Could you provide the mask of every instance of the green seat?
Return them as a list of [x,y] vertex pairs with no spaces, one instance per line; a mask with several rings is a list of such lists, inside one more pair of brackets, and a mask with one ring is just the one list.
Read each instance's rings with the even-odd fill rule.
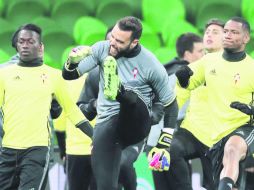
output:
[[[216,18],[226,21],[232,17],[241,15],[240,14],[240,1],[238,0],[227,1],[225,0],[215,0],[211,1],[206,1],[206,3],[203,3],[198,11],[197,15],[196,26],[200,31],[203,31],[204,27],[208,20],[212,18]],[[236,3],[239,2],[238,4]]]
[[[199,32],[197,28],[196,28],[190,23],[186,21],[179,21],[177,20],[173,22],[166,22],[164,27],[162,30],[162,36],[163,42],[165,46],[171,48],[175,48],[175,45],[178,37],[182,34],[187,32],[191,32],[194,33],[199,34]],[[171,27],[174,26],[173,28]]]
[[254,5],[252,0],[242,0],[241,7],[241,12],[243,17],[247,19],[245,20],[248,20],[250,23],[252,30],[254,27]]
[[45,48],[45,55],[44,59],[46,64],[50,65],[56,68],[61,68],[61,62],[62,54],[66,47],[67,47],[74,44],[74,41],[71,35],[70,35],[62,29],[60,25],[53,20],[49,18],[43,17],[36,18],[36,19],[32,22],[40,26],[43,30],[42,35],[43,41]]
[[73,28],[75,23],[78,18],[83,16],[91,14],[91,13],[93,10],[93,1],[75,0],[57,0],[54,4],[51,13],[51,17],[60,25],[61,25],[64,30],[71,35],[73,34]]
[[47,1],[41,0],[12,0],[8,3],[6,15],[6,19],[12,23],[13,25],[17,27],[26,23],[30,23],[29,22],[36,17],[41,16],[45,14],[47,14],[48,8],[49,10],[49,5]]
[[160,47],[161,45],[160,39],[158,35],[153,31],[151,27],[144,22],[142,22],[143,29],[141,38],[140,39],[140,43],[145,47],[151,51],[154,51]]
[[133,14],[133,16],[137,16],[135,17],[141,18],[142,16],[142,0],[136,0],[132,1],[128,0],[122,0],[125,2],[131,7]]
[[182,1],[176,0],[161,0],[157,1],[153,0],[143,0],[142,3],[142,12],[143,18],[146,23],[150,25],[150,26],[155,32],[160,33],[163,27],[164,27],[165,21],[184,20],[185,18],[185,9],[183,4]]
[[162,48],[157,49],[154,53],[159,60],[162,64],[166,64],[167,63],[175,57],[177,56],[176,50],[175,49],[171,49],[166,47],[162,47]]
[[252,53],[250,52],[254,51],[254,34],[252,31],[250,41],[247,45],[246,48],[246,52],[248,53]]
[[5,12],[5,1],[4,0],[0,0],[0,15],[3,15]]
[[254,1],[250,0],[242,0],[241,3],[241,12],[243,17],[247,19],[249,19],[251,15],[251,11],[250,13],[251,10],[254,6],[252,2]]
[[2,49],[6,52],[11,55],[16,53],[15,49],[11,46],[11,41],[13,33],[17,30],[16,29],[12,24],[1,18],[0,19],[0,43],[0,49]]
[[194,24],[196,23],[196,19],[198,10],[201,5],[206,1],[202,0],[182,0],[183,3],[186,11],[186,16],[187,20]]
[[0,49],[0,64],[4,63],[8,61],[9,61],[11,56],[6,52],[4,50]]
[[100,40],[104,40],[107,29],[107,27],[104,23],[97,19],[92,17],[90,17],[84,16],[86,17],[82,17],[77,20],[74,26],[74,33],[73,35],[76,43],[79,44],[87,45],[91,45]]
[[129,16],[133,14],[133,12],[129,4],[123,1],[105,1],[100,4],[96,12],[96,18],[97,18],[104,22],[108,27],[113,27],[111,26],[115,25],[116,21],[125,16]]
[[250,54],[250,55],[254,60],[254,52],[253,50]]

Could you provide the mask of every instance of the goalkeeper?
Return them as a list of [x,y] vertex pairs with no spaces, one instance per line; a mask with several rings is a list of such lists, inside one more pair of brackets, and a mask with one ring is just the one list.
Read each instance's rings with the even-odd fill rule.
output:
[[139,19],[131,17],[125,17],[119,20],[114,27],[109,41],[102,41],[97,43],[92,46],[92,54],[87,57],[83,57],[76,62],[73,58],[81,53],[82,55],[82,49],[74,49],[63,69],[63,77],[68,80],[79,78],[83,74],[98,66],[100,69],[99,92],[97,103],[97,111],[98,115],[93,138],[92,163],[92,167],[95,177],[98,190],[112,189],[113,190],[117,189],[121,154],[123,149],[128,146],[136,143],[147,137],[151,127],[151,120],[150,116],[151,110],[151,102],[155,93],[159,98],[162,107],[166,109],[176,104],[174,90],[170,88],[166,71],[154,55],[138,43],[142,33],[142,25]]

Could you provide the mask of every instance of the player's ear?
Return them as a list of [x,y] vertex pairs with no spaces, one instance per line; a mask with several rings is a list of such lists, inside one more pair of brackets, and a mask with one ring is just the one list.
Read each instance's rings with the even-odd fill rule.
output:
[[43,58],[44,52],[44,45],[41,41],[39,48],[39,54],[41,58]]

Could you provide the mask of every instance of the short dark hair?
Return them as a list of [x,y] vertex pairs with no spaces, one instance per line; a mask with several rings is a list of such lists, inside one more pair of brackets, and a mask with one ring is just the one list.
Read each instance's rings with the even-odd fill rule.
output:
[[209,20],[208,21],[205,26],[205,30],[206,29],[211,25],[216,25],[221,27],[224,28],[225,23],[221,20],[217,18],[212,18]]
[[185,51],[189,51],[192,52],[194,47],[194,43],[198,43],[201,42],[201,43],[203,42],[202,37],[199,36],[199,35],[192,33],[185,33],[181,35],[180,35],[177,40],[176,44],[176,48],[177,52],[179,58],[182,58],[184,55]]
[[233,17],[228,20],[230,20],[241,23],[242,25],[242,29],[248,32],[249,34],[251,32],[251,28],[249,22],[243,18],[241,17],[236,17],[238,16],[234,17]]
[[13,46],[16,50],[18,48],[16,48],[18,37],[18,35],[21,30],[27,30],[32,31],[38,34],[39,36],[39,42],[43,41],[42,40],[41,37],[42,31],[40,27],[34,24],[27,24],[20,26],[14,33],[12,36],[12,41],[11,39],[12,44],[12,48]]
[[131,35],[132,40],[135,39],[139,39],[141,37],[142,33],[142,25],[140,19],[137,18],[132,16],[129,16],[125,17],[117,21],[117,24],[120,29],[124,31],[132,31],[132,37]]

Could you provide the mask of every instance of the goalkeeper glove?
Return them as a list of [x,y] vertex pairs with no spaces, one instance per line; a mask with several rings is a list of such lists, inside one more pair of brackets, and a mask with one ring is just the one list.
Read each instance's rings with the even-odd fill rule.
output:
[[170,157],[169,150],[172,139],[173,132],[174,130],[170,128],[164,128],[161,133],[160,137],[156,146],[157,147],[153,147],[151,151],[149,152],[148,157],[149,164],[149,168],[155,171],[167,171],[169,170],[170,162]]
[[237,102],[232,102],[230,105],[230,107],[238,110],[248,115],[254,115],[254,107],[246,104],[242,103],[235,101]]
[[86,57],[92,54],[92,51],[90,47],[88,46],[80,46],[73,48],[69,54],[68,59],[65,65],[66,65],[66,69],[72,70],[72,69],[76,68],[80,61]]
[[193,75],[193,71],[187,66],[185,65],[181,67],[180,68],[178,71],[177,70],[175,74],[178,80],[180,85],[182,86],[180,87],[187,88],[187,85],[188,87],[190,77]]

